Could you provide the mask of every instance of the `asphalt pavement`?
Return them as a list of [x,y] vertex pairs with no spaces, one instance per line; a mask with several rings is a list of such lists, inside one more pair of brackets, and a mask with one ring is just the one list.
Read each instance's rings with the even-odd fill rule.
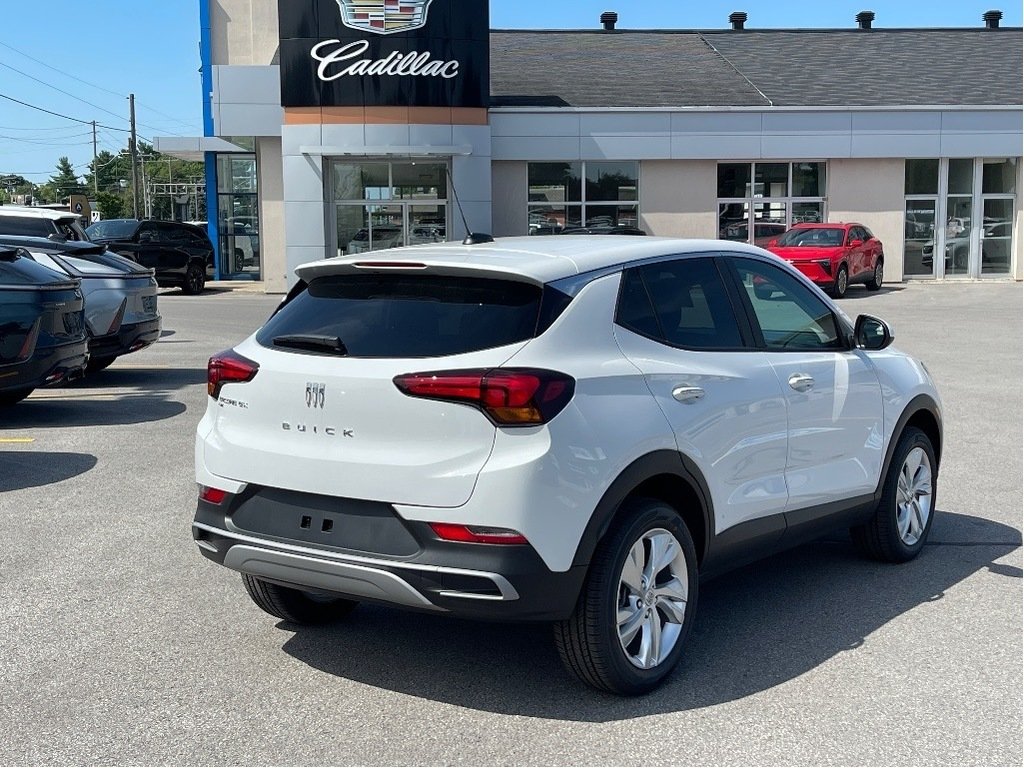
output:
[[280,298],[216,290],[195,298],[167,291],[159,297],[166,332],[159,343],[76,387],[41,391],[0,418],[0,764],[612,764],[631,765],[1020,764],[1022,759],[1022,286],[1004,283],[890,286],[875,295],[855,286],[841,305],[848,314],[875,313],[896,325],[897,345],[925,360],[944,398],[946,439],[938,492],[938,513],[929,545],[913,564],[894,566],[863,561],[843,537],[816,543],[744,568],[703,586],[698,615],[684,660],[667,685],[645,698],[623,699],[593,692],[563,673],[547,626],[478,624],[363,605],[341,624],[307,630],[276,621],[250,604],[237,575],[202,559],[189,534],[196,496],[193,471],[193,432],[206,405],[205,360],[256,330]]

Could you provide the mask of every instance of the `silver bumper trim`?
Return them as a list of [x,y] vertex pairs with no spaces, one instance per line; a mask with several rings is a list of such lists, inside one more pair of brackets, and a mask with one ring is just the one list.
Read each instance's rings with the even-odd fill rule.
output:
[[[229,549],[225,557],[224,566],[259,576],[312,586],[321,589],[388,601],[420,608],[438,608],[399,576],[383,568],[483,578],[493,582],[500,595],[488,595],[446,590],[438,593],[446,597],[477,600],[510,601],[519,599],[519,594],[505,577],[496,573],[335,553],[303,546],[268,541],[236,532],[194,522],[193,528],[240,542]],[[309,579],[327,579],[336,585],[329,586]],[[275,571],[278,575],[258,571],[253,568],[264,568]],[[359,587],[370,592],[352,592],[361,583],[368,586]],[[200,546],[213,547],[209,542],[196,541]],[[291,573],[291,579],[279,573],[283,571]]]

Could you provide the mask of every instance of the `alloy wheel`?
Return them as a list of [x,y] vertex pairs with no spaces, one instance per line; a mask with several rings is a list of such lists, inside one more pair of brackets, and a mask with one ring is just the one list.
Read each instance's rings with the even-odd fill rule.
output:
[[897,482],[896,500],[897,510],[897,526],[899,535],[904,544],[911,547],[917,544],[926,529],[932,510],[933,489],[931,464],[927,454],[921,447],[915,447],[906,457]]
[[685,619],[688,596],[688,575],[685,555],[681,546],[673,534],[661,527],[646,532],[631,548],[622,567],[618,592],[617,613],[617,630],[621,647],[630,663],[641,669],[652,669],[664,661],[671,653],[679,639]]

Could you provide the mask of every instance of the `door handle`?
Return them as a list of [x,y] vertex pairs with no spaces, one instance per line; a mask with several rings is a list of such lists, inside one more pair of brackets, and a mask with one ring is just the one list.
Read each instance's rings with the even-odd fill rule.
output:
[[791,388],[800,392],[804,392],[812,389],[815,383],[813,377],[806,374],[799,374],[797,373],[790,376],[788,382]]
[[696,387],[680,386],[673,389],[672,394],[674,399],[682,403],[694,403],[704,398],[705,392],[702,388]]

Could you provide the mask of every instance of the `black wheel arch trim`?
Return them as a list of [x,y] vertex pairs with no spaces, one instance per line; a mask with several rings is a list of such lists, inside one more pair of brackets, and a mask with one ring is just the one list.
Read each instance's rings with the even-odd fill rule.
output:
[[934,420],[937,430],[938,442],[932,446],[935,453],[937,474],[941,461],[943,434],[943,424],[938,403],[930,396],[926,394],[919,394],[910,400],[897,421],[887,448],[881,474],[875,492],[876,500],[881,498],[882,492],[893,458],[900,437],[908,425],[918,414],[925,412]]
[[698,466],[690,459],[676,450],[663,449],[651,452],[635,460],[622,471],[609,487],[596,507],[583,533],[573,561],[573,566],[588,566],[596,548],[611,526],[622,503],[646,482],[662,476],[674,476],[687,485],[697,497],[700,504],[704,530],[702,538],[697,531],[691,531],[699,558],[708,551],[711,539],[714,534],[714,518],[712,497],[707,483]]

